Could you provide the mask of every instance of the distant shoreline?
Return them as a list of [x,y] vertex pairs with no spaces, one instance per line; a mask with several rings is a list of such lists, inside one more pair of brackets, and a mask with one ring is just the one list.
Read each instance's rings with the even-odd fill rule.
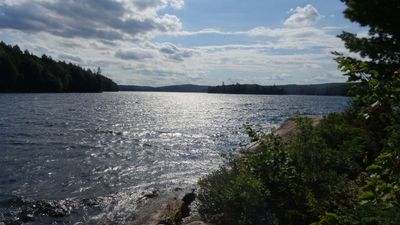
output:
[[146,92],[176,92],[199,93],[229,94],[241,94],[264,95],[306,95],[329,96],[351,96],[349,93],[352,84],[346,83],[326,83],[324,84],[296,85],[281,85],[265,86],[254,84],[236,84],[232,85],[210,86],[186,84],[184,85],[177,85],[157,87],[128,85],[119,85],[119,91]]

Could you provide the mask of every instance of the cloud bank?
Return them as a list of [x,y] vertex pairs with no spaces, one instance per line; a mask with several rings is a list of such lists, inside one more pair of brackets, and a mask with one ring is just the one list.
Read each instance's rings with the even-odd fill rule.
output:
[[[18,44],[24,49],[28,49],[37,55],[46,54],[58,59],[78,64],[84,67],[94,69],[100,66],[105,74],[120,84],[150,85],[155,86],[190,83],[215,85],[223,82],[273,84],[339,81],[334,76],[340,77],[329,51],[343,48],[343,44],[335,37],[337,28],[321,27],[315,25],[323,17],[314,6],[308,5],[292,9],[288,18],[278,27],[259,26],[251,27],[247,30],[232,30],[225,31],[221,28],[206,27],[199,30],[190,31],[183,29],[183,21],[175,15],[170,14],[176,10],[185,10],[185,0],[0,0],[0,40],[11,40],[9,44]],[[208,41],[204,44],[186,44],[203,38]],[[307,82],[307,75],[311,80]]]
[[176,8],[183,7],[183,0],[135,0],[131,1],[125,0],[12,0],[2,0],[0,3],[0,28],[5,28],[18,30],[33,33],[45,32],[57,36],[72,38],[74,37],[89,38],[108,40],[128,40],[143,39],[160,32],[170,32],[182,30],[182,22],[174,15],[167,14],[159,15],[159,11],[169,6]]

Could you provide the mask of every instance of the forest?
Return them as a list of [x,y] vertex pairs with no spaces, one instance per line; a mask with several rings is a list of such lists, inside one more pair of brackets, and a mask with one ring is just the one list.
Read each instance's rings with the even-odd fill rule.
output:
[[253,84],[237,84],[231,85],[224,85],[213,87],[208,87],[208,93],[218,93],[241,94],[257,94],[280,95],[310,95],[333,96],[346,96],[350,95],[349,91],[350,91],[352,85],[348,83],[329,83],[325,84],[305,85],[282,85],[264,86]]
[[118,86],[110,79],[100,74],[100,71],[94,72],[89,69],[84,69],[71,63],[54,61],[51,57],[45,55],[38,57],[32,54],[26,49],[23,53],[17,45],[13,46],[8,45],[0,41],[0,92],[91,92],[114,91],[118,91]]

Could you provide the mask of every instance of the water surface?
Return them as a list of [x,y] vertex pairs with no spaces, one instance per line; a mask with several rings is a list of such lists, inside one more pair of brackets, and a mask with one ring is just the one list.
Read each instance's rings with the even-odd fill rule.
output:
[[324,115],[331,112],[341,112],[348,106],[350,99],[343,97],[293,96],[230,95],[178,93],[126,93],[78,94],[0,94],[0,221],[20,223],[22,220],[30,224],[52,223],[57,224],[73,224],[80,221],[86,223],[99,224],[122,223],[131,218],[141,192],[152,188],[163,189],[195,184],[198,178],[217,168],[224,162],[224,156],[236,154],[234,148],[250,143],[244,128],[247,124],[256,129],[268,130],[278,126],[281,122],[298,112],[303,115]]

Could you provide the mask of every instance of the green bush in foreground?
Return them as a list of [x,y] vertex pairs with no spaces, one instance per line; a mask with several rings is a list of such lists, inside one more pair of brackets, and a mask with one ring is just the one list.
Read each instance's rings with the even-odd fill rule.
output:
[[342,214],[327,213],[320,218],[319,222],[314,223],[313,225],[374,225],[378,224],[383,225],[396,225],[400,224],[400,151],[400,129],[399,125],[388,127],[389,136],[383,151],[375,160],[371,165],[366,168],[366,173],[362,176],[364,180],[363,184],[360,188],[360,192],[356,206],[352,209],[341,213]]
[[[221,169],[200,181],[200,191],[199,195],[200,211],[204,218],[217,224],[309,224],[317,220],[320,216],[329,211],[340,212],[347,210],[355,205],[358,191],[356,173],[362,172],[364,156],[362,149],[370,144],[368,137],[364,135],[362,131],[344,124],[345,119],[340,115],[331,115],[324,120],[319,127],[313,127],[310,120],[306,118],[298,119],[298,131],[289,141],[285,142],[278,137],[270,134],[262,140],[263,150],[258,153],[248,154],[232,160],[229,166]],[[343,148],[352,144],[351,151],[344,152]]]
[[[301,225],[305,224],[322,225],[342,224],[347,225],[400,224],[400,209],[399,205],[400,195],[400,132],[399,125],[389,126],[386,131],[389,135],[381,146],[381,140],[375,140],[372,134],[363,129],[363,121],[357,121],[352,113],[332,114],[324,118],[318,126],[313,127],[310,118],[297,118],[297,131],[289,140],[285,141],[271,134],[260,140],[263,148],[260,152],[246,154],[233,160],[226,166],[199,181],[200,186],[199,197],[200,205],[199,210],[204,219],[217,224],[243,225],[248,224],[266,224]],[[370,158],[370,150],[376,154],[376,158]]]
[[202,215],[208,220],[221,224],[272,224],[275,219],[273,215],[270,211],[270,207],[267,203],[272,193],[258,175],[261,169],[268,169],[270,173],[271,182],[281,182],[283,176],[293,173],[288,166],[288,161],[287,152],[283,151],[282,141],[273,136],[269,136],[270,140],[269,147],[274,150],[261,155],[253,155],[236,159],[231,162],[228,167],[224,167],[199,182],[201,187],[199,195],[199,199],[201,203],[199,210]]

